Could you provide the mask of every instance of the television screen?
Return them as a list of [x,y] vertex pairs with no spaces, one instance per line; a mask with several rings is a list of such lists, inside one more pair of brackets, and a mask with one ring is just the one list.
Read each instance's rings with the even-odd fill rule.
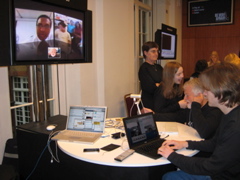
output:
[[30,0],[13,0],[11,5],[13,10],[9,12],[10,20],[11,21],[10,26],[11,35],[9,38],[12,44],[11,47],[11,52],[12,64],[15,65],[49,64],[68,63],[73,63],[92,62],[92,16],[91,11],[82,11],[58,6],[46,3],[38,2]]
[[200,26],[215,25],[232,24],[233,22],[233,0],[199,0],[197,1],[189,1],[188,4],[188,26]]
[[161,45],[161,58],[166,59],[174,59],[176,54],[176,43],[175,45],[176,39],[176,35],[170,34],[165,32],[161,32],[161,40],[162,38]]
[[159,58],[157,59],[176,59],[176,52],[177,38],[176,29],[172,27],[162,24],[162,29],[160,30],[159,28],[155,33],[155,41],[159,46],[160,53],[159,54]]

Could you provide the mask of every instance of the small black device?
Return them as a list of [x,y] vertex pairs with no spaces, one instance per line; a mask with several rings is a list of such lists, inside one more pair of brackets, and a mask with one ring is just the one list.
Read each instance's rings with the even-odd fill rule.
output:
[[84,151],[82,152],[87,153],[98,153],[99,152],[99,148],[86,148],[82,150]]
[[119,139],[120,137],[124,137],[125,135],[125,133],[119,132],[115,133],[113,133],[112,136],[113,139]]

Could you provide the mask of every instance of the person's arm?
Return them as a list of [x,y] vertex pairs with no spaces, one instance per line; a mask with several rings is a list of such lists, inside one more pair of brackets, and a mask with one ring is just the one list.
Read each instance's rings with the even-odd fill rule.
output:
[[[179,116],[180,113],[154,113],[153,116],[155,121],[170,122],[178,122],[178,119],[183,119],[180,117]],[[180,123],[182,123],[181,121]]]
[[213,138],[209,140],[201,141],[200,142],[194,141],[188,141],[188,145],[187,149],[197,149],[203,151],[213,152],[210,158],[188,157],[173,152],[168,156],[168,160],[177,166],[182,170],[188,173],[194,174],[205,175],[211,175],[221,173],[227,170],[231,171],[236,172],[236,168],[239,169],[240,167],[239,163],[240,161],[240,150],[239,152],[240,145],[239,136],[240,138],[239,123],[236,123],[236,119],[232,119],[232,117],[228,117],[221,120],[222,122]]
[[168,158],[170,154],[174,152],[173,148],[174,149],[178,149],[187,148],[188,146],[188,142],[186,141],[178,141],[172,140],[168,140],[164,142],[163,142],[162,146],[158,149],[158,154],[162,155],[163,157]]
[[175,152],[171,153],[168,158],[168,160],[172,162],[173,164],[177,166],[182,170],[188,173],[202,175],[213,175],[229,169],[235,165],[240,161],[240,150],[239,152],[240,145],[239,140],[237,137],[238,136],[239,138],[239,133],[236,137],[235,134],[234,136],[235,138],[230,137],[230,136],[225,139],[218,145],[214,151],[213,155],[209,158],[200,158],[188,157],[181,155],[180,155]]
[[149,70],[145,67],[140,67],[139,74],[139,78],[142,90],[147,92],[153,94],[157,87],[157,86],[153,78],[154,77],[151,77]]
[[206,104],[203,108],[199,103],[195,102],[192,102],[191,109],[191,119],[193,122],[193,128],[197,130],[197,131],[201,137],[207,139],[214,135],[214,134],[216,130],[219,125],[222,114],[222,113],[219,109],[210,107],[207,105]]
[[162,113],[177,112],[175,111],[180,110],[180,106],[178,102],[180,99],[180,97],[176,97],[170,100],[165,98],[162,93],[161,87],[160,85],[154,94],[154,107],[153,111],[157,113]]

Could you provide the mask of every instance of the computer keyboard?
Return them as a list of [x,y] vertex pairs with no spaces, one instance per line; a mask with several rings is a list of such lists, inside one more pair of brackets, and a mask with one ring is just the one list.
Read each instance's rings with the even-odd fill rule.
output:
[[154,141],[152,142],[144,145],[137,148],[138,150],[148,152],[158,150],[158,149],[162,144],[164,140],[160,139],[156,141]]
[[72,131],[68,131],[67,134],[71,136],[86,137],[95,137],[96,133],[91,133],[87,132],[89,133],[84,132]]

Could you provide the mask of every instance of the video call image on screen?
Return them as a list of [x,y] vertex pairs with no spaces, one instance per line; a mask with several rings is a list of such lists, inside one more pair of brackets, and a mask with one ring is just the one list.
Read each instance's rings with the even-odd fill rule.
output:
[[30,10],[28,9],[15,8],[16,44],[16,60],[35,60],[50,59],[54,59],[54,58],[67,60],[76,59],[80,59],[84,58],[83,55],[83,46],[82,48],[83,40],[83,21],[79,19],[55,12],[49,11]]
[[158,135],[158,132],[154,124],[155,123],[148,118],[152,118],[148,116],[144,117],[141,117],[130,120],[126,123],[126,131],[128,131],[131,135],[131,139],[132,143],[136,143],[147,140],[148,139],[156,136],[156,132]]

